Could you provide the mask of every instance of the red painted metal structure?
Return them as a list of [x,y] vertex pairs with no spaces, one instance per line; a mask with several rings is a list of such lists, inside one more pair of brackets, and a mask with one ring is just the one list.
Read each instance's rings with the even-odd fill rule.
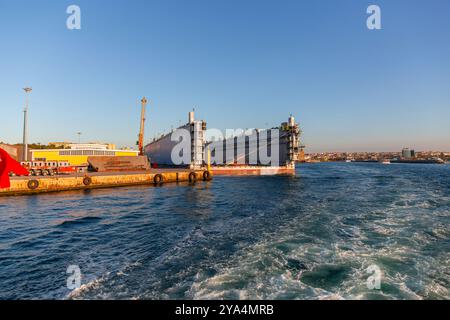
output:
[[21,166],[20,163],[15,160],[4,150],[0,148],[0,188],[10,188],[10,182],[9,173],[12,172],[17,175],[23,175],[28,176],[29,174],[28,170]]

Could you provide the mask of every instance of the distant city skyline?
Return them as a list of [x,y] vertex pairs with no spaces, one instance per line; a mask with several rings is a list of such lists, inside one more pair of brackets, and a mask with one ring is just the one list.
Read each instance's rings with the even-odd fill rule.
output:
[[[187,121],[187,115],[195,106],[196,118],[206,120],[209,128],[272,128],[293,114],[303,130],[302,141],[310,152],[400,151],[405,147],[422,151],[450,151],[450,40],[450,2],[445,0],[413,1],[304,1],[194,1],[190,2],[116,1],[107,5],[102,1],[76,1],[81,10],[81,30],[68,30],[66,25],[68,1],[12,1],[0,3],[0,36],[2,43],[0,54],[0,112],[5,120],[0,128],[0,142],[21,143],[23,129],[24,87],[32,87],[28,114],[30,143],[57,141],[90,142],[99,141],[135,148],[139,129],[140,100],[144,95],[149,99],[146,129],[146,141]],[[367,30],[367,8],[371,3],[380,6],[382,14],[382,30]]]

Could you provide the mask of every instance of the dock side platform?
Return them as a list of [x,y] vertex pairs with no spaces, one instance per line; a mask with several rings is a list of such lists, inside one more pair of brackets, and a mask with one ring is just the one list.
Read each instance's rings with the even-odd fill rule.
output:
[[212,173],[207,170],[153,169],[149,171],[129,172],[104,172],[100,173],[96,172],[80,173],[77,174],[39,177],[34,176],[10,177],[11,184],[10,188],[0,189],[0,196],[12,196],[76,190],[117,187],[139,185],[161,185],[165,183],[187,182],[192,183],[199,181],[207,181],[212,179]]

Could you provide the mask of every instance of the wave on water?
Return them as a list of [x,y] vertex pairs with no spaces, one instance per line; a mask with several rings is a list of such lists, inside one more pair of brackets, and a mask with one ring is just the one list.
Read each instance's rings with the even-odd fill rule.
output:
[[102,220],[102,218],[97,216],[88,216],[84,217],[75,219],[65,220],[59,223],[58,226],[59,227],[69,227],[91,223],[98,222]]
[[[0,250],[0,298],[11,299],[236,299],[450,299],[450,192],[450,166],[384,166],[380,164],[335,164],[299,165],[297,177],[217,177],[213,182],[167,188],[134,187],[111,190],[94,190],[88,194],[70,193],[64,195],[23,198],[17,202],[2,200],[0,205],[5,214],[0,224],[1,243]],[[82,275],[82,286],[72,292],[66,288],[67,265],[79,265]],[[381,272],[381,289],[368,288],[369,268],[375,265]]]

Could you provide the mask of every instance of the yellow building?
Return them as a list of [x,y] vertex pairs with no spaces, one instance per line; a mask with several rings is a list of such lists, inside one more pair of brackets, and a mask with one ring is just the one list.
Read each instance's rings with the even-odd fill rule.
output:
[[96,142],[84,143],[62,142],[49,142],[48,145],[56,149],[71,149],[75,148],[77,149],[81,148],[92,149],[103,149],[114,150],[116,149],[116,145],[111,143],[100,143]]
[[31,161],[42,161],[49,162],[56,161],[69,162],[70,165],[75,166],[87,166],[88,164],[87,158],[93,156],[137,156],[139,152],[132,150],[111,150],[107,149],[78,148],[74,149],[36,149],[30,150],[31,154]]

